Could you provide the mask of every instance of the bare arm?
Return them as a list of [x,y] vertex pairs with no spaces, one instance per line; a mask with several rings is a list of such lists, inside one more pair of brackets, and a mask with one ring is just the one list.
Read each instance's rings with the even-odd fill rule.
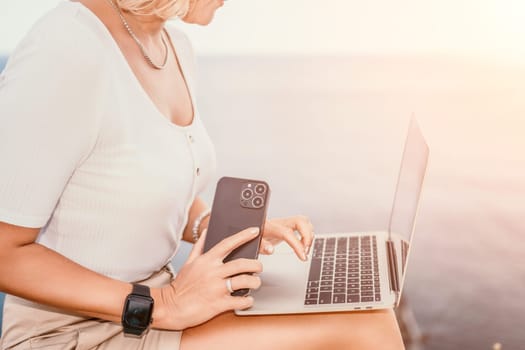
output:
[[[208,207],[204,201],[198,197],[196,197],[189,211],[189,218],[183,234],[183,240],[188,241],[186,242],[194,243],[192,232],[192,227],[194,222],[198,215],[207,209]],[[208,226],[209,216],[202,220],[200,227],[200,233]]]
[[71,311],[87,316],[97,317],[116,322],[120,322],[123,304],[126,297],[131,291],[131,284],[114,280],[89,270],[77,264],[63,256],[35,242],[40,229],[22,227],[0,222],[0,290],[40,303]]
[[[125,298],[132,290],[131,284],[115,280],[96,273],[35,242],[40,229],[22,227],[0,222],[0,290],[32,301],[70,311],[86,316],[98,318],[120,323]],[[260,279],[256,276],[237,276],[238,274],[259,272],[263,269],[259,261],[241,259],[223,264],[223,259],[234,249],[252,239],[258,234],[257,230],[247,229],[224,240],[206,254],[202,254],[204,238],[196,244],[188,261],[170,284],[161,288],[151,288],[151,295],[155,301],[152,327],[164,329],[184,329],[204,322],[224,311],[249,307],[253,302],[252,298],[230,296],[224,282],[229,276],[236,276],[232,278],[235,289],[260,287]]]
[[[308,217],[300,215],[296,216],[277,219],[271,219],[266,222],[260,253],[265,254],[272,254],[273,246],[285,240],[294,250],[299,258],[305,261],[309,252],[314,237],[313,226]],[[186,242],[194,243],[192,232],[193,223],[199,214],[205,211],[208,207],[204,201],[197,197],[190,208],[188,221],[184,231],[183,238]],[[199,227],[201,233],[208,227],[210,216],[203,219]],[[296,230],[300,234],[301,239],[295,234]]]

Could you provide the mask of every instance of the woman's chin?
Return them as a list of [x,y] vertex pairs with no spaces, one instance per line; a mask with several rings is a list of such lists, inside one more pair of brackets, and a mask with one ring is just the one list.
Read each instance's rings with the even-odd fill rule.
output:
[[210,24],[213,19],[213,16],[212,16],[208,18],[182,18],[182,21],[189,24],[195,24],[203,26]]

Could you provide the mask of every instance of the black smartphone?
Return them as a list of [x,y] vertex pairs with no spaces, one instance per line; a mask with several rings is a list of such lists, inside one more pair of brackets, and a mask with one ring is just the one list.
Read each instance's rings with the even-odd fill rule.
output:
[[[204,246],[204,252],[206,252],[225,238],[250,227],[258,227],[263,233],[270,194],[270,187],[266,182],[259,180],[254,180],[230,177],[223,177],[218,182],[214,198]],[[262,235],[258,235],[257,237],[232,251],[223,261],[226,262],[240,258],[257,259]],[[231,294],[237,296],[248,294],[248,289],[235,290],[235,292]]]

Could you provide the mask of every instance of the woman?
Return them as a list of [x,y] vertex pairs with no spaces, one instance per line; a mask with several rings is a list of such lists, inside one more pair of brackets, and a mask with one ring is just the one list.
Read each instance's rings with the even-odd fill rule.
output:
[[[203,255],[202,250],[207,217],[206,206],[198,196],[210,178],[215,164],[213,148],[200,119],[193,96],[193,58],[189,42],[177,29],[164,27],[168,18],[179,17],[188,23],[209,24],[223,0],[81,0],[65,1],[41,19],[13,53],[0,82],[0,162],[0,289],[10,294],[5,303],[2,349],[234,349],[403,348],[398,329],[391,311],[294,316],[235,317],[230,310],[251,307],[252,297],[231,297],[230,290],[259,287],[262,281],[255,275],[263,269],[257,260],[240,260],[223,264],[222,259],[236,247],[262,234],[264,253],[271,253],[273,245],[284,239],[304,261],[313,239],[313,228],[306,217],[269,220],[263,233],[249,228],[225,240]],[[189,240],[198,239],[188,260],[175,277],[168,265],[182,239]]]

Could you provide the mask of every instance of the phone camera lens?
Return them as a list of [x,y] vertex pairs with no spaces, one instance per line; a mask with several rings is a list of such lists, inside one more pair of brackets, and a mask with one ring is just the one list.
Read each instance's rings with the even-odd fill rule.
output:
[[252,201],[253,207],[257,208],[261,208],[263,206],[264,202],[263,198],[259,196],[256,196]]
[[266,186],[262,184],[258,184],[255,188],[255,193],[261,195],[265,193],[266,191]]
[[247,188],[248,189],[243,190],[242,193],[242,198],[245,199],[249,199],[253,196],[253,192],[252,190]]

